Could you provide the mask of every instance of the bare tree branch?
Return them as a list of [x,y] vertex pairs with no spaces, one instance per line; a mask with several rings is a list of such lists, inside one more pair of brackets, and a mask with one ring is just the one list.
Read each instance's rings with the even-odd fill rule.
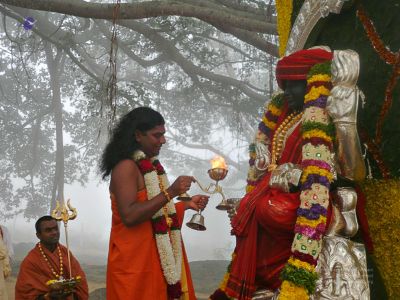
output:
[[118,22],[118,24],[136,31],[144,35],[156,45],[161,53],[162,50],[168,55],[171,60],[175,62],[190,76],[196,75],[215,81],[225,84],[237,87],[239,89],[246,95],[251,98],[261,101],[263,101],[265,97],[264,95],[254,92],[254,87],[247,83],[225,76],[213,73],[207,70],[201,68],[195,65],[184,57],[172,43],[160,35],[155,30],[148,27],[146,25],[136,21],[128,21],[122,20]]
[[166,137],[170,140],[178,142],[183,146],[192,149],[198,149],[207,150],[212,152],[216,154],[216,155],[223,156],[228,164],[238,169],[240,168],[240,163],[238,163],[229,158],[226,154],[217,149],[211,145],[205,144],[193,144],[182,141],[182,140],[170,131],[169,130],[168,135],[170,136]]
[[[140,19],[163,16],[173,16],[193,17],[209,23],[219,24],[227,26],[239,27],[246,30],[271,34],[276,34],[276,28],[275,24],[268,23],[264,20],[259,20],[257,15],[252,18],[245,14],[241,16],[233,9],[223,6],[217,11],[213,5],[209,8],[201,5],[201,0],[197,6],[192,2],[189,4],[182,1],[174,1],[148,1],[136,3],[124,3],[120,4],[119,19],[123,20],[130,19]],[[78,0],[1,0],[0,2],[4,4],[37,10],[48,11],[88,18],[113,20],[113,14],[114,4],[110,3],[102,3],[86,2]]]

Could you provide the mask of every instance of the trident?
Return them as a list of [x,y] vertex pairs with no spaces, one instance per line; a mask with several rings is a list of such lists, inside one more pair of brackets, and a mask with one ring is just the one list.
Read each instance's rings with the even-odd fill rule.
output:
[[70,205],[70,199],[68,199],[66,204],[64,201],[62,207],[60,205],[59,201],[56,202],[56,208],[52,211],[51,216],[58,221],[63,221],[64,225],[66,241],[68,257],[68,263],[69,267],[70,279],[72,279],[72,273],[70,255],[68,236],[67,225],[68,221],[71,220],[75,219],[77,215],[77,210]]

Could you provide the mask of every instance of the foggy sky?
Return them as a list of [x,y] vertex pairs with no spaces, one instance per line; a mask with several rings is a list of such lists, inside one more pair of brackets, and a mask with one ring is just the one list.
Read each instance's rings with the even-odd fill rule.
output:
[[[111,208],[107,181],[101,181],[93,175],[86,187],[78,184],[65,186],[65,199],[71,199],[71,205],[78,210],[78,218],[68,223],[70,246],[73,253],[85,263],[94,264],[106,264],[109,237],[111,225]],[[234,239],[230,234],[230,226],[226,211],[218,211],[215,207],[221,199],[220,195],[212,195],[209,203],[203,214],[205,218],[206,231],[196,231],[189,228],[185,225],[196,211],[186,210],[182,233],[189,261],[221,259],[228,259],[234,246]],[[34,221],[29,222],[20,216],[4,223],[12,234],[13,243],[30,242],[34,243],[38,241],[35,234]],[[61,233],[60,243],[65,244],[64,227],[61,223],[60,229]],[[201,192],[193,185],[189,193],[193,195]],[[235,197],[239,195],[227,195],[227,197]],[[208,185],[210,181],[201,184]],[[170,181],[176,179],[171,176]],[[225,186],[222,180],[221,185]]]

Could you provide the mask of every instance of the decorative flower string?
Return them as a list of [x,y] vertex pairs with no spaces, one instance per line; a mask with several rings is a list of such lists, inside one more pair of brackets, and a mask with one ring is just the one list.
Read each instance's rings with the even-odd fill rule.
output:
[[373,23],[366,14],[365,10],[360,3],[357,8],[357,15],[361,22],[372,45],[374,49],[383,61],[390,65],[395,65],[397,58],[397,53],[392,52],[384,43],[380,37]]
[[295,228],[295,235],[291,250],[292,254],[281,274],[282,282],[279,300],[294,299],[298,300],[309,299],[309,295],[314,293],[318,276],[315,269],[321,248],[322,237],[325,231],[327,216],[327,208],[329,204],[329,187],[334,178],[334,173],[332,159],[332,154],[334,134],[334,127],[325,109],[331,87],[330,66],[331,62],[315,65],[309,72],[307,82],[307,92],[305,96],[304,115],[302,126],[302,137],[303,141],[302,154],[302,163],[301,192],[300,197],[301,203],[297,213],[297,218]]
[[384,121],[387,114],[392,104],[393,100],[393,91],[396,85],[398,79],[400,75],[400,50],[396,53],[391,51],[384,43],[377,32],[372,22],[367,15],[362,5],[359,3],[357,10],[357,15],[361,22],[363,26],[367,36],[371,43],[374,49],[382,60],[383,60],[388,64],[393,66],[393,70],[385,91],[385,96],[381,110],[378,119],[376,126],[375,142],[379,148],[382,140],[382,130]]
[[[174,299],[180,297],[182,293],[181,283],[182,255],[182,245],[180,228],[176,213],[175,206],[173,201],[167,201],[169,202],[152,216],[152,225],[162,269],[167,283],[167,289],[169,297]],[[133,159],[137,164],[144,178],[148,197],[150,200],[165,190],[162,190],[170,185],[164,169],[158,159],[155,157],[148,159],[143,151],[137,150],[133,155]]]
[[369,136],[365,129],[360,131],[360,137],[362,141],[366,144],[368,150],[376,162],[383,179],[387,179],[391,178],[390,170],[389,169],[386,165],[382,157],[382,154],[379,148],[376,144]]
[[249,169],[247,179],[246,194],[253,190],[260,180],[262,173],[256,169],[255,165],[254,165],[256,157],[256,152],[255,150],[257,142],[262,143],[266,145],[270,144],[272,133],[276,128],[279,117],[282,113],[282,110],[284,102],[283,97],[283,93],[279,93],[281,94],[274,95],[267,105],[266,105],[262,120],[258,126],[258,130],[256,135],[255,140],[249,147],[249,154],[250,158],[249,163]]
[[276,0],[277,20],[277,28],[279,39],[279,55],[280,57],[284,56],[291,28],[291,17],[293,9],[293,5],[292,0],[288,1],[289,0]]

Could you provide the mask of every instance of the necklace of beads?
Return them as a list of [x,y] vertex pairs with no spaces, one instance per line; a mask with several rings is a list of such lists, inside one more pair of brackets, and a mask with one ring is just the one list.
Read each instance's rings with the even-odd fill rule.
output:
[[38,246],[39,250],[44,259],[49,267],[53,275],[58,279],[63,279],[63,259],[60,247],[58,245],[57,247],[59,258],[60,266],[60,270],[59,274],[54,270],[42,248],[42,246],[40,242],[39,241]]
[[281,155],[281,154],[288,130],[298,122],[301,118],[303,114],[304,113],[299,113],[293,112],[282,122],[276,130],[274,134],[272,142],[271,159],[271,163],[268,168],[268,171],[273,171],[277,166],[277,162]]
[[[171,217],[169,217],[168,212],[167,205],[164,205],[163,208],[163,214],[166,220],[166,221],[168,228],[171,228],[173,221]],[[172,200],[171,199],[166,191],[166,190],[163,183],[162,184],[162,180],[160,176],[158,176],[160,190],[166,195],[168,202]]]

